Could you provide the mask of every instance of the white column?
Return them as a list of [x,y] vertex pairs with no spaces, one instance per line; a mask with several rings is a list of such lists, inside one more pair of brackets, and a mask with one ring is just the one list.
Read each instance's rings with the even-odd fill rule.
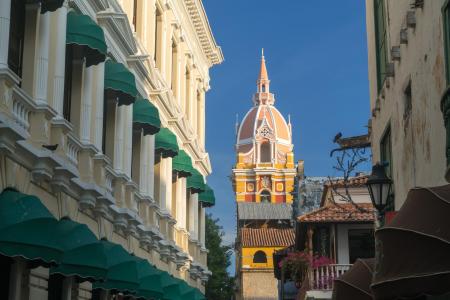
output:
[[[141,25],[139,29],[139,37],[146,50],[149,51],[148,44],[149,36],[148,38],[149,32],[148,33],[149,28],[151,32],[154,28],[153,26],[149,27],[149,22],[148,24],[149,17],[149,13],[151,13],[149,6],[149,1],[142,1],[140,8],[142,8],[141,9],[140,15],[141,21],[137,23],[141,23]],[[138,6],[138,11],[139,9],[139,4]]]
[[195,133],[195,125],[193,125],[195,122],[193,114],[195,108],[196,96],[195,82],[194,73],[194,69],[192,69],[190,73],[189,88],[189,97],[188,101],[189,105],[188,119],[189,119],[191,125]]
[[191,193],[189,194],[188,205],[188,212],[187,217],[189,220],[189,226],[188,230],[191,236],[191,239],[193,239],[194,229],[194,212],[193,195],[195,195]]
[[148,161],[149,165],[148,178],[148,195],[154,199],[154,190],[155,162],[155,135],[151,135],[149,136],[148,137],[149,141],[148,150],[147,154],[149,158]]
[[198,109],[199,103],[198,90],[199,82],[200,81],[196,80],[194,82],[194,87],[192,99],[192,103],[193,105],[191,114],[192,114],[191,122],[194,133],[198,135]]
[[186,86],[186,57],[184,54],[184,43],[180,43],[179,46],[179,56],[180,66],[178,79],[179,81],[179,93],[178,99],[181,110],[182,111],[186,110],[185,109]]
[[118,106],[116,112],[116,120],[114,144],[114,158],[113,167],[117,172],[122,173],[123,171],[123,167],[124,137],[125,115],[125,106]]
[[185,209],[183,209],[183,197],[184,199],[183,194],[186,195],[185,190],[183,190],[184,185],[182,181],[186,181],[186,178],[182,177],[178,177],[176,183],[176,208],[177,206],[176,213],[177,227],[180,229],[185,229],[185,226],[183,222],[183,216],[185,213]]
[[151,136],[149,135],[145,135],[147,136],[142,135],[141,141],[140,160],[140,167],[139,184],[140,190],[142,194],[148,196],[149,194],[149,181],[148,176],[150,169],[149,161],[150,157],[148,154],[150,146],[150,140]]
[[172,26],[171,21],[169,18],[168,14],[166,14],[166,20],[165,20],[167,25],[166,28],[166,33],[165,40],[163,40],[166,46],[166,70],[165,68],[166,82],[167,82],[169,87],[170,87],[172,78],[172,71],[173,57],[172,53],[173,49],[172,47],[173,43],[172,44],[173,24]]
[[161,209],[166,213],[171,213],[172,189],[172,158],[168,157],[169,158],[162,158],[160,164],[160,195]]
[[1,0],[0,3],[0,42],[1,40],[0,47],[0,69],[4,69],[8,68],[8,56],[9,40],[10,22],[11,0]]
[[190,195],[189,204],[189,230],[191,237],[191,239],[196,240],[198,239],[198,193],[196,193]]
[[205,145],[205,133],[206,129],[205,118],[206,111],[205,98],[205,91],[202,87],[200,94],[200,116],[198,116],[198,117],[200,121],[200,129],[199,127],[200,132],[198,133],[200,141],[200,144],[204,149]]
[[165,77],[166,57],[166,46],[167,46],[165,42],[166,40],[166,21],[167,17],[165,12],[161,12],[161,20],[159,24],[158,25],[160,29],[161,34],[157,36],[158,40],[157,46],[159,51],[160,61],[160,70],[163,77],[163,78],[167,78]]
[[[181,95],[181,85],[182,77],[181,72],[182,72],[180,59],[182,55],[181,56],[182,46],[180,41],[177,45],[176,61],[173,63],[176,63],[176,72],[175,85],[174,89],[176,90],[176,100],[179,104],[180,103]],[[181,104],[180,107],[181,109]]]
[[93,101],[95,104],[95,125],[93,135],[94,144],[100,152],[102,150],[103,128],[104,101],[104,69],[105,65],[103,61],[97,65],[90,67],[95,69],[94,78],[95,86],[94,93],[94,97]]
[[36,84],[34,93],[37,103],[47,104],[48,100],[48,65],[50,37],[50,13],[39,14],[38,49],[37,47],[36,65],[35,72],[34,76]]
[[169,157],[165,159],[166,161],[166,169],[165,167],[166,173],[165,172],[166,181],[166,205],[165,207],[169,214],[173,216],[172,213],[172,159],[173,158]]
[[187,186],[187,179],[185,178],[181,178],[180,183],[181,194],[181,198],[180,203],[181,203],[180,210],[181,215],[180,226],[183,229],[187,230],[186,214],[187,208],[186,190]]
[[65,66],[66,44],[66,35],[67,13],[67,2],[65,2],[62,7],[57,10],[51,15],[55,17],[52,21],[52,25],[55,34],[53,35],[54,43],[52,43],[53,55],[51,55],[53,62],[53,69],[50,75],[50,83],[52,86],[52,99],[51,103],[58,114],[57,118],[63,118],[64,84]]
[[156,37],[155,33],[156,23],[157,22],[156,17],[156,4],[155,0],[148,0],[143,2],[147,3],[146,4],[147,18],[145,19],[147,23],[147,26],[143,26],[150,29],[148,33],[147,34],[147,39],[146,48],[153,59],[155,62],[156,60],[155,56],[154,58],[155,46],[155,41]]
[[194,235],[196,240],[200,239],[199,238],[199,230],[198,232],[199,224],[199,217],[198,210],[199,204],[198,197],[198,193],[197,193],[193,195],[194,209],[194,227],[195,231]]
[[8,59],[9,37],[9,29],[11,14],[11,0],[2,0],[0,3],[0,41],[2,41],[0,44],[0,69],[4,69],[8,68]]
[[124,137],[123,139],[125,144],[124,155],[123,169],[126,175],[131,178],[132,156],[132,139],[133,131],[132,127],[133,125],[132,121],[133,115],[133,110],[132,112],[133,107],[132,105],[128,105],[124,107],[125,118],[124,116],[124,120],[125,121],[124,128]]
[[8,300],[19,300],[23,298],[22,292],[24,293],[23,289],[24,285],[24,274],[26,270],[26,263],[24,259],[20,258],[15,258],[11,266],[9,282],[9,296]]
[[206,219],[205,213],[205,209],[206,208],[202,207],[200,209],[200,239],[201,247],[204,248],[205,248],[205,217]]
[[94,74],[94,67],[85,68],[85,63],[83,69],[83,78],[81,103],[80,126],[80,139],[82,143],[87,144],[91,144],[91,137],[90,133],[91,133],[90,129],[91,125],[91,115],[93,99],[92,100],[93,92],[93,81],[95,77]]

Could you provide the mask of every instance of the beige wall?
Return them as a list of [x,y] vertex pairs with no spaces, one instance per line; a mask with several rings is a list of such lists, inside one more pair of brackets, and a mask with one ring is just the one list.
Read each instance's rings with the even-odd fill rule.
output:
[[273,269],[269,269],[265,270],[253,270],[250,272],[242,271],[242,288],[244,292],[243,297],[239,300],[277,300],[278,296],[277,279],[275,278],[273,273]]
[[[444,177],[446,169],[445,146],[446,137],[442,113],[440,109],[440,102],[445,86],[445,75],[443,39],[443,28],[441,10],[444,0],[425,1],[424,8],[411,9],[409,0],[385,0],[388,50],[395,46],[400,46],[401,61],[394,61],[388,52],[388,62],[394,62],[395,76],[387,78],[379,94],[377,90],[375,42],[374,35],[374,23],[373,0],[366,0],[367,20],[367,31],[371,110],[372,114],[372,139],[373,163],[380,161],[380,141],[388,124],[391,126],[393,162],[393,179],[395,183],[395,209],[399,210],[406,197],[408,190],[415,186],[433,186],[446,184]],[[412,108],[409,118],[404,118],[405,104],[405,95],[404,91],[411,80],[412,100]],[[408,27],[406,21],[407,12],[415,12],[416,27]],[[406,29],[408,40],[407,44],[400,44],[400,29]]]

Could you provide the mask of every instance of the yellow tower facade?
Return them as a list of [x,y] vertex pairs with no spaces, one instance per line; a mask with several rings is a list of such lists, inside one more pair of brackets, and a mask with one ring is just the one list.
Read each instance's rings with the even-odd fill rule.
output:
[[291,224],[292,214],[291,204],[293,200],[294,179],[296,175],[292,139],[292,126],[275,107],[275,96],[270,90],[270,84],[264,56],[262,54],[260,71],[257,82],[257,90],[253,97],[253,105],[238,126],[235,149],[236,153],[236,164],[232,171],[232,179],[237,205],[237,239],[236,248],[237,258],[236,269],[238,284],[237,299],[278,299],[277,282],[273,275],[273,269],[272,256],[274,251],[293,244],[294,234]]

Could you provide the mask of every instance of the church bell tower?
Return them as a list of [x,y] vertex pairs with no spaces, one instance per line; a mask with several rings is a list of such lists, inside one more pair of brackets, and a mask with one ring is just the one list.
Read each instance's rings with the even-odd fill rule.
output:
[[293,196],[291,194],[294,188],[294,179],[296,175],[292,139],[292,126],[275,107],[275,96],[270,91],[270,81],[268,75],[264,54],[262,51],[260,70],[256,85],[256,92],[253,96],[253,105],[238,126],[235,149],[236,153],[236,163],[232,171],[232,180],[237,206],[236,272],[238,283],[237,299],[278,299],[277,292],[277,282],[273,275],[273,267],[272,258],[273,252],[291,245],[294,240],[294,233],[291,225]]

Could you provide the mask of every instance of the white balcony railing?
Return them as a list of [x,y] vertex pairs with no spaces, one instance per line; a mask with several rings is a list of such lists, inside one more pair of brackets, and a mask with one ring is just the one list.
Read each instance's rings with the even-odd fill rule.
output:
[[310,280],[311,280],[310,284],[311,290],[333,290],[333,283],[335,279],[339,277],[347,271],[352,265],[350,264],[331,264],[315,268],[310,270]]

